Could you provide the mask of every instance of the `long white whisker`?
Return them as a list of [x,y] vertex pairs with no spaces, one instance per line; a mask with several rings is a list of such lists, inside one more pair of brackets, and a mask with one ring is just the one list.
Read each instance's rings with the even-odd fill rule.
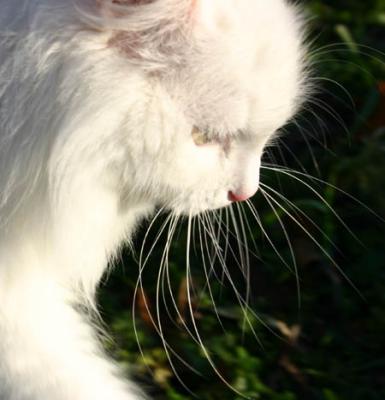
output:
[[[245,248],[244,255],[244,263],[243,267],[245,279],[246,287],[246,291],[245,300],[246,304],[250,304],[251,289],[250,282],[250,266],[249,251],[247,241],[247,236],[244,222],[243,217],[239,203],[237,203],[236,206],[238,212],[240,225],[240,232],[242,235]],[[243,325],[243,332],[245,331],[246,321],[244,318]],[[240,246],[242,245],[240,242]],[[242,257],[241,260],[242,263]]]
[[[294,175],[290,170],[284,169],[279,170],[279,168],[274,168],[274,170],[277,170],[280,172],[299,182],[313,193],[332,213],[340,223],[355,240],[362,245],[363,245],[362,241],[355,235],[347,225],[345,222],[333,208],[312,186],[303,180]],[[269,169],[272,167],[268,167],[264,166],[266,167],[261,167],[264,168]],[[321,181],[316,178],[313,179],[316,180]],[[309,175],[304,175],[307,176]]]
[[308,174],[293,170],[285,168],[275,165],[266,165],[262,167],[262,168],[274,171],[278,173],[285,173],[289,176],[294,178],[303,183],[304,182],[295,177],[295,175],[299,175],[322,184],[331,188],[352,200],[369,212],[378,219],[385,224],[385,219],[364,203],[354,196],[343,190],[337,186],[331,183],[321,179]]
[[257,211],[251,201],[246,201],[246,203],[250,210],[260,229],[264,236],[265,237],[275,253],[283,264],[287,267],[290,272],[295,273],[292,268],[282,256],[281,254],[274,243],[271,239],[264,227],[262,223],[262,221]]
[[[170,366],[175,376],[184,388],[186,390],[193,395],[193,393],[184,382],[180,376],[173,362],[170,352],[191,369],[193,370],[195,369],[185,362],[171,347],[168,343],[165,338],[161,317],[160,302],[162,286],[163,279],[162,278],[164,271],[165,266],[165,262],[161,262],[156,283],[156,314],[157,326],[160,338],[163,344],[164,350]],[[169,231],[169,236],[171,240],[172,235],[171,233],[175,231],[175,227],[177,222],[177,218],[174,218],[172,227]],[[165,248],[162,258],[163,260],[167,260],[167,256],[169,249],[168,247],[170,242],[168,240],[168,244]]]
[[292,260],[296,282],[297,291],[298,305],[299,309],[301,306],[301,288],[298,267],[293,246],[286,228],[281,218],[275,208],[266,192],[261,188],[261,192],[274,214],[277,219],[279,224],[281,227],[283,233],[290,252],[290,255]]
[[[199,240],[202,251],[202,255],[201,260],[202,258],[203,268],[204,272],[206,281],[205,285],[202,290],[202,292],[204,291],[207,286],[209,292],[209,296],[213,306],[216,317],[222,328],[224,332],[225,330],[222,321],[218,312],[218,307],[217,309],[216,303],[212,290],[210,280],[211,274],[215,271],[214,266],[211,259],[209,258],[210,265],[210,269],[208,271],[207,267],[205,255],[205,250],[204,252],[205,247],[203,243],[202,232],[200,225],[199,227]],[[200,224],[204,224],[204,221],[200,218],[199,220]]]
[[[144,360],[145,360],[144,352],[140,342],[139,336],[136,324],[136,300],[139,290],[143,293],[145,293],[142,278],[143,273],[149,258],[148,254],[144,262],[140,256],[139,272],[137,281],[134,289],[132,311],[132,316],[134,333],[139,350]],[[191,370],[200,376],[200,373],[190,365],[174,351],[166,340],[154,318],[150,309],[150,307],[145,297],[143,299],[146,312],[150,319],[152,325],[161,339],[171,365],[173,369],[173,364],[169,354],[171,353],[182,363]],[[172,219],[172,215],[169,215],[161,226],[152,246],[150,252],[150,254],[158,242],[165,229]],[[161,209],[154,217],[147,230],[143,241],[141,255],[143,252],[144,246],[151,229],[157,219],[163,210]],[[151,374],[153,372],[146,362],[146,366]]]
[[300,226],[303,231],[321,251],[332,264],[339,272],[344,278],[359,295],[360,297],[364,299],[362,294],[356,286],[332,257],[306,228],[295,219],[289,211],[278,202],[268,193],[263,192],[268,196],[272,202],[276,205],[291,219]]
[[[226,265],[225,261],[219,252],[218,257],[220,261],[224,275],[230,284],[232,290],[235,295],[240,306],[242,311],[242,315],[243,315],[254,336],[262,348],[263,346],[258,336],[250,319],[251,314],[255,319],[257,321],[274,335],[280,338],[280,336],[276,334],[264,320],[250,308],[249,304],[247,303],[239,292],[234,282]],[[210,236],[211,233],[208,230],[207,232]]]
[[192,307],[191,290],[190,286],[191,284],[191,276],[190,257],[191,235],[191,214],[188,221],[187,243],[186,250],[186,269],[187,289],[187,293],[190,315],[193,327],[197,338],[200,344],[201,350],[205,356],[211,367],[216,374],[226,386],[239,395],[243,397],[243,394],[230,384],[220,372],[211,357],[200,335],[199,331],[194,315],[194,311]]
[[261,183],[261,187],[269,191],[280,198],[282,200],[292,209],[306,219],[306,221],[312,225],[323,237],[334,249],[340,253],[341,253],[340,249],[337,246],[333,241],[315,222],[302,210],[295,204],[286,197],[279,192],[269,186],[265,184]]

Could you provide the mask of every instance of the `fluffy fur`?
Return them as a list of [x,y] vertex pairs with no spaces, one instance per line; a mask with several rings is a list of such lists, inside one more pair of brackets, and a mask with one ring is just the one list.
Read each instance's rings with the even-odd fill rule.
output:
[[[245,199],[257,190],[260,158],[267,140],[293,115],[305,93],[301,22],[295,9],[282,0],[8,0],[0,0],[0,396],[1,400],[130,400],[142,398],[139,392],[121,378],[115,365],[104,356],[94,332],[84,316],[77,311],[81,305],[93,306],[95,290],[109,261],[123,241],[130,239],[138,222],[160,206],[177,214],[193,214],[231,204],[231,193]],[[204,132],[206,144],[198,147],[191,136],[195,128]]]

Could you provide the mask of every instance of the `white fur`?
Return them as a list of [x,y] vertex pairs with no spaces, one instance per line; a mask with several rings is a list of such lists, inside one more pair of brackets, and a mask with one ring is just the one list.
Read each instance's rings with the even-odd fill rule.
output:
[[[294,114],[304,93],[304,69],[300,20],[295,10],[282,0],[197,0],[192,8],[192,0],[162,0],[140,3],[127,0],[118,5],[105,0],[0,0],[0,400],[129,400],[142,398],[138,391],[119,377],[119,371],[104,355],[87,318],[77,311],[80,305],[93,306],[95,288],[120,244],[131,237],[139,220],[149,215],[159,206],[179,214],[194,214],[204,210],[229,205],[228,191],[251,193],[257,189],[259,162],[264,146],[274,132]],[[194,125],[212,137],[212,144],[196,147],[191,134]]]

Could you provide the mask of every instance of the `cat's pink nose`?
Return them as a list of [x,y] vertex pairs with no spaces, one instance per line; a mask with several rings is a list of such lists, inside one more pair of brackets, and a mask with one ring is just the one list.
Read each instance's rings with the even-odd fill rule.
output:
[[234,191],[229,191],[228,193],[228,197],[229,201],[234,202],[240,202],[245,201],[254,195],[254,193],[249,193],[249,194],[241,192],[237,193],[233,192]]

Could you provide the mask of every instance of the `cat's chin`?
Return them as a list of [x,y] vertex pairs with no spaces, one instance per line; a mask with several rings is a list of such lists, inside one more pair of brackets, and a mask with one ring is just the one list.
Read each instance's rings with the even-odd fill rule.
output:
[[230,206],[232,202],[228,201],[224,204],[220,205],[207,206],[191,207],[173,207],[172,206],[171,211],[174,215],[182,217],[194,217],[199,215],[203,213],[217,210],[225,208]]

